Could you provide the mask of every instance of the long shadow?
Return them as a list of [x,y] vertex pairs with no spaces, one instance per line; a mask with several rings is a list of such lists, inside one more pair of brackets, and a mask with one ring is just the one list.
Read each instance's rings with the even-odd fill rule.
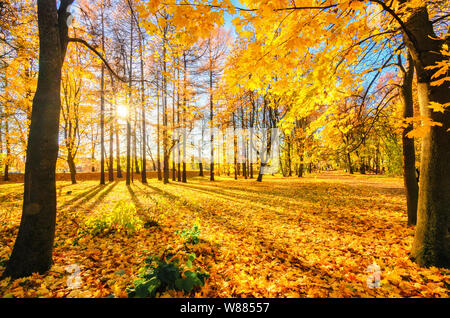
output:
[[[183,201],[183,206],[194,212],[198,212],[203,214],[202,217],[212,223],[216,224],[225,228],[232,232],[238,231],[242,231],[243,229],[240,224],[240,222],[234,223],[230,221],[230,219],[219,214],[212,213],[201,213],[205,212],[205,207],[200,205],[194,204],[191,202],[186,200],[184,197],[175,195],[171,193],[156,187],[146,184],[146,186],[150,188],[159,194],[167,198],[172,201]],[[237,215],[232,219],[241,220],[243,216],[242,212],[237,210],[233,210]],[[277,211],[272,209],[273,207],[268,206],[267,209],[277,213]],[[216,206],[222,205],[223,207],[227,207],[227,205],[223,203],[219,203]],[[244,202],[237,202],[246,207],[247,204]],[[186,183],[182,185],[187,187]],[[237,200],[227,199],[229,200],[235,201]],[[177,185],[181,185],[179,182]]]
[[[97,197],[95,201],[94,201],[89,205],[88,209],[92,209],[93,207],[97,205],[104,200],[104,199],[113,189],[119,182],[120,181],[116,181],[112,183],[107,185],[105,190]],[[102,187],[105,187],[105,185],[102,185]]]
[[10,203],[13,201],[17,201],[21,200],[22,197],[23,199],[23,193],[10,193],[0,196],[0,201],[1,203],[6,202]]
[[[193,189],[195,191],[203,192],[207,192],[224,196],[231,200],[232,197],[238,200],[238,202],[244,200],[253,202],[258,201],[258,203],[264,204],[263,201],[267,201],[271,202],[272,200],[263,196],[268,193],[261,191],[262,192],[254,191],[249,191],[253,194],[247,194],[248,189],[236,188],[233,190],[241,191],[245,191],[245,194],[240,194],[230,193],[223,190],[206,188],[201,186],[197,186],[190,184],[179,184],[180,186]],[[272,207],[272,204],[268,204],[269,207]],[[232,200],[235,201],[237,200]]]
[[[262,234],[259,238],[255,237],[256,240],[260,241],[260,246],[263,251],[263,254],[268,256],[273,259],[275,259],[288,266],[297,268],[305,272],[314,271],[319,272],[325,276],[329,276],[329,274],[309,265],[306,264],[299,259],[287,249],[282,248],[271,241],[270,234],[269,237],[264,233],[260,233]],[[231,230],[230,234],[237,231],[245,233],[248,229],[246,226],[242,226],[239,221],[235,224],[230,218],[224,218],[214,214],[202,213],[202,219],[207,220],[213,224],[219,225],[225,229]],[[177,196],[171,193],[150,185],[145,185],[159,194],[164,196],[172,200],[177,200],[182,197]],[[220,192],[215,190],[201,188],[201,187],[184,184],[176,184],[188,188],[192,188],[206,194]],[[231,219],[240,220],[239,215],[238,215]],[[194,208],[190,204],[185,205],[190,209]],[[247,235],[254,236],[254,233],[249,232]],[[239,213],[239,211],[235,211]]]
[[[228,197],[227,200],[237,201],[239,204],[246,205],[245,201],[250,202],[248,203],[256,202],[260,205],[264,206],[265,210],[273,210],[273,213],[280,215],[278,211],[273,209],[274,205],[273,199],[265,197],[248,194],[242,195],[226,193],[222,190],[216,189],[210,189],[199,186],[195,186],[191,184],[179,184],[179,185],[199,192],[223,195]],[[322,210],[318,207],[317,213],[306,213],[311,216],[315,221],[320,223],[324,222],[327,224],[325,228],[333,229],[335,227],[334,222],[337,226],[342,221],[340,218],[336,218],[335,210],[343,206],[337,201],[330,202],[330,207],[334,210],[332,211]],[[375,228],[380,221],[383,221],[383,216],[374,215],[368,219],[361,220],[353,218],[350,216],[347,218],[356,224],[360,223],[366,225],[368,229]],[[305,205],[301,202],[307,202],[317,204],[320,202],[319,198],[315,199],[315,197],[303,196],[299,202],[291,202],[290,204],[295,209],[303,209]],[[350,193],[342,193],[343,197]],[[230,199],[234,197],[238,199],[236,200]],[[369,197],[365,199],[374,199]],[[289,214],[285,216],[289,218]],[[239,190],[243,191],[242,188]]]
[[104,185],[103,185],[97,184],[99,185],[93,186],[84,192],[83,192],[79,194],[73,198],[67,201],[58,208],[63,208],[68,206],[82,198],[84,199],[78,203],[82,204],[88,201],[104,188]]
[[133,202],[137,208],[138,212],[142,213],[143,211],[144,213],[144,208],[142,204],[137,197],[134,191],[131,187],[130,185],[126,185],[127,188],[131,196],[131,198]]
[[[263,195],[278,196],[290,198],[293,197],[285,190],[293,188],[289,185],[281,184],[279,182],[273,183],[272,181],[272,186],[269,191],[261,187],[265,186],[264,185],[255,181],[249,184],[259,187],[256,189],[247,188],[243,189],[242,186],[234,185],[230,184],[230,181],[226,181],[226,186],[228,190],[243,191],[253,193],[259,197],[263,194]],[[216,184],[218,183],[212,184],[202,184],[197,186],[197,189],[203,189],[202,186],[208,187],[208,190],[215,191],[210,189],[211,187],[219,189],[224,184]],[[183,186],[187,186],[188,184],[178,184]],[[229,193],[223,193],[225,195]]]
[[56,195],[61,196],[62,194],[63,187],[64,188],[74,184],[70,183],[72,182],[68,183],[70,182],[67,183],[62,185],[57,186],[57,190],[58,194]]
[[176,202],[181,200],[184,204],[184,206],[188,208],[193,211],[199,211],[203,208],[199,206],[191,203],[191,202],[186,200],[184,197],[175,195],[169,192],[153,186],[146,184],[144,185],[158,193],[157,194],[165,197],[172,201]]
[[[404,193],[404,190],[400,188],[391,188],[372,186],[368,186],[370,190],[354,184],[341,184],[337,185],[333,183],[324,182],[321,187],[317,185],[309,185],[305,187],[299,186],[297,195],[301,196],[302,201],[307,201],[313,203],[317,203],[323,199],[318,194],[324,190],[323,188],[339,188],[340,192],[339,195],[343,197],[352,196],[356,196],[362,200],[376,200],[375,194],[381,194],[390,197],[395,197]],[[245,191],[245,195],[259,201],[271,201],[270,197],[279,197],[292,199],[293,196],[292,191],[285,191],[292,189],[292,186],[282,185],[278,185],[270,190],[264,189],[253,189],[247,188],[243,189],[242,187],[226,184],[228,190]],[[216,185],[211,184],[194,186],[191,184],[178,184],[182,186],[189,186],[201,190],[208,191],[224,195],[232,196],[243,199],[239,195],[228,193],[222,190]],[[211,189],[211,187],[218,188],[217,189]],[[265,199],[261,197],[266,197]]]
[[[254,202],[250,199],[245,197],[245,195],[231,194],[226,192],[222,190],[215,190],[207,188],[203,188],[198,186],[183,184],[176,184],[181,186],[192,190],[193,191],[202,193],[207,195],[211,195],[211,193],[224,197],[224,199],[238,203],[243,204],[247,204],[242,200],[246,201],[250,201]],[[260,196],[258,199],[261,200]]]
[[[261,197],[261,195],[254,195],[246,193],[241,195],[232,193],[228,193],[219,189],[212,189],[197,185],[177,183],[177,186],[181,186],[189,189],[193,191],[200,192],[206,194],[213,194],[225,196],[227,200],[233,201],[245,206],[249,202],[253,202],[257,201],[260,205],[264,205],[266,210],[273,210],[274,214],[279,214],[278,210],[273,209],[274,205],[273,199]],[[339,219],[336,219],[334,211],[342,205],[338,202],[334,202],[338,204],[331,204],[330,206],[335,209],[332,211],[321,210],[316,213],[307,213],[314,217],[316,222],[320,222],[322,220],[325,222],[329,222],[333,219],[337,224],[343,220]],[[148,186],[156,192],[172,200],[184,199],[183,197],[179,197],[153,186]],[[320,202],[319,198],[309,198],[309,196],[304,196],[300,200],[316,204]],[[200,206],[196,206],[189,202],[186,202],[185,206],[192,210],[196,210],[198,211],[204,208]],[[348,217],[357,224],[361,223],[365,224],[367,223],[367,219],[362,220],[354,219],[350,216]],[[374,226],[379,222],[377,217],[372,216],[370,219]],[[305,206],[291,201],[291,205],[300,209]],[[347,191],[341,194],[345,196],[349,194],[355,195]],[[331,222],[327,228],[333,229]],[[241,188],[236,188],[237,190],[246,191]],[[311,190],[307,191],[311,193]],[[292,199],[292,196],[288,197]]]
[[346,186],[354,190],[351,191],[359,191],[361,195],[361,193],[366,193],[367,188],[369,188],[372,193],[380,194],[394,197],[397,196],[402,195],[406,192],[405,191],[403,187],[384,187],[375,185],[351,184],[346,184]]
[[164,196],[172,200],[177,200],[181,197],[171,194],[173,193],[168,192],[156,187],[152,186],[151,185],[147,183],[145,186]]

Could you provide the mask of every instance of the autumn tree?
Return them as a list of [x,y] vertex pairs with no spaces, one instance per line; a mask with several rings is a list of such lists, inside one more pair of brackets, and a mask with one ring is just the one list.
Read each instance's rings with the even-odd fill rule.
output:
[[48,0],[38,0],[37,5],[39,36],[39,72],[36,92],[33,100],[30,129],[28,138],[24,185],[24,195],[22,216],[18,234],[9,261],[2,276],[15,278],[29,275],[35,272],[43,272],[49,269],[52,263],[52,254],[55,232],[56,210],[56,197],[55,168],[59,147],[58,138],[61,103],[61,88],[62,70],[68,45],[70,41],[84,44],[105,62],[104,57],[83,39],[69,38],[67,20],[70,15],[68,8],[73,2],[72,0],[60,1],[58,8],[56,1]]
[[61,1],[58,9],[55,1],[47,0],[38,0],[38,19],[40,46],[39,65],[39,74],[37,88],[33,103],[30,132],[28,141],[24,193],[23,213],[18,235],[9,261],[3,276],[19,277],[29,275],[34,272],[44,272],[51,266],[56,214],[55,168],[58,151],[58,134],[60,109],[61,105],[60,98],[61,72],[68,43],[68,28],[66,21],[69,15],[67,8],[73,1]]

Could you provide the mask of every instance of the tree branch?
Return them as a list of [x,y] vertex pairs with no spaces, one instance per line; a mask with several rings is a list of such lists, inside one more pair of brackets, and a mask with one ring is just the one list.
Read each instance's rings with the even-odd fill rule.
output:
[[120,76],[114,71],[106,60],[101,53],[96,50],[93,46],[83,39],[77,38],[68,38],[68,42],[73,42],[80,43],[84,45],[93,52],[93,53],[99,57],[111,74],[119,80],[126,83],[127,79]]
[[[331,4],[333,5],[321,6],[295,6],[283,8],[277,8],[271,9],[274,11],[301,10],[313,9],[322,10],[333,8],[338,6],[337,5],[337,4]],[[187,3],[175,3],[171,5],[184,6],[200,6],[207,7],[215,9],[226,9],[226,8],[219,5],[210,5],[204,4],[206,5]],[[259,8],[245,8],[234,6],[234,9],[240,11],[250,12],[254,12],[260,10]]]
[[441,20],[445,19],[449,17],[450,17],[450,14],[445,14],[447,15],[444,15],[440,17],[435,19],[436,20],[431,21],[432,24],[434,24],[440,21]]
[[401,19],[394,11],[394,10],[387,5],[381,0],[371,0],[374,2],[379,4],[383,9],[385,11],[388,13],[397,21],[407,37],[413,43],[416,48],[418,48],[416,39],[414,37],[408,29],[405,24]]

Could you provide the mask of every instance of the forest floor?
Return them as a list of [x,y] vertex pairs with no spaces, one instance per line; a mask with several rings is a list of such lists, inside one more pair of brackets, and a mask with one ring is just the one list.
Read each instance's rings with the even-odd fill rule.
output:
[[[195,265],[210,273],[205,285],[191,294],[170,290],[159,292],[156,297],[449,297],[450,271],[438,268],[420,268],[407,258],[415,228],[406,226],[407,219],[402,179],[368,175],[349,175],[339,172],[327,172],[316,175],[308,175],[303,178],[264,176],[263,182],[225,177],[217,177],[215,183],[199,177],[188,179],[188,183],[172,182],[165,185],[154,179],[149,179],[147,186],[136,180],[128,187],[123,179],[100,186],[97,180],[84,180],[74,185],[67,181],[58,181],[58,210],[53,265],[49,272],[15,280],[5,279],[0,281],[0,297],[127,297],[126,288],[132,285],[146,257],[166,255],[169,246],[182,256],[195,252]],[[4,268],[14,243],[20,221],[23,189],[23,183],[0,183],[0,275]],[[92,222],[112,213],[118,201],[132,203],[136,208],[134,232],[116,228],[106,229],[99,227],[99,233],[86,230]],[[368,281],[372,282],[368,268],[374,262],[380,267],[381,279],[379,288],[369,288]],[[180,231],[192,229],[195,223],[200,230],[198,244],[186,243]],[[74,264],[80,279],[80,288],[70,288],[68,266]]]

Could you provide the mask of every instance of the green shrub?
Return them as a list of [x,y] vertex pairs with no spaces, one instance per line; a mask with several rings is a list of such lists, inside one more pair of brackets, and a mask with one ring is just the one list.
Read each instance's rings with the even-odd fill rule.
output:
[[111,212],[93,216],[87,219],[84,225],[82,232],[96,236],[101,234],[115,232],[124,232],[129,235],[134,234],[143,228],[143,221],[138,217],[135,205],[121,200],[115,206]]
[[176,233],[180,235],[184,240],[185,243],[188,244],[198,244],[200,239],[199,240],[200,233],[200,229],[198,224],[194,224],[192,228],[190,229],[185,229],[181,231],[177,231]]
[[139,270],[138,278],[133,282],[133,286],[127,288],[128,297],[155,297],[157,292],[161,293],[167,290],[173,290],[184,291],[186,294],[205,285],[205,279],[209,277],[208,273],[201,271],[200,267],[194,271],[192,270],[195,254],[191,253],[185,263],[180,265],[180,259],[172,255],[168,255],[162,258],[154,257],[150,257],[144,261],[147,265]]

